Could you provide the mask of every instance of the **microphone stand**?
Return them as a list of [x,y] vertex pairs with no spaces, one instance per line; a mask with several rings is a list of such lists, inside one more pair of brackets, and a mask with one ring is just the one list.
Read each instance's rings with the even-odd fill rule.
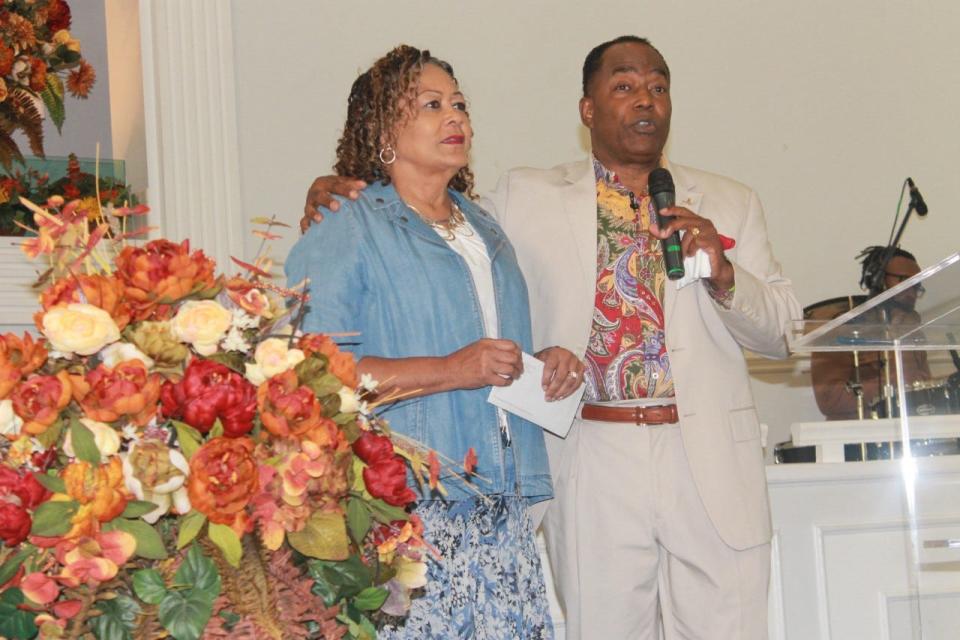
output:
[[[912,213],[916,210],[916,199],[911,196],[908,208],[900,225],[892,241],[886,248],[881,258],[878,266],[869,283],[869,288],[871,297],[878,295],[885,289],[885,281],[886,269],[895,252],[903,233]],[[882,396],[886,410],[886,417],[893,417],[893,389],[890,376],[889,351],[885,349],[881,353],[883,372]],[[885,327],[889,326],[890,318],[889,309],[881,305],[882,320]],[[890,459],[894,458],[894,443],[890,442]]]

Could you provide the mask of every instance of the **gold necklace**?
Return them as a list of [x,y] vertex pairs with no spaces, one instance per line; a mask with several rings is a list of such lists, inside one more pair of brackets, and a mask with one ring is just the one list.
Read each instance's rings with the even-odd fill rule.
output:
[[469,236],[473,236],[473,231],[466,223],[465,217],[461,210],[455,201],[451,201],[451,212],[449,217],[443,220],[434,221],[426,217],[415,207],[407,202],[407,206],[419,216],[421,220],[436,230],[444,240],[451,241],[455,239],[457,231],[463,228],[462,235]]

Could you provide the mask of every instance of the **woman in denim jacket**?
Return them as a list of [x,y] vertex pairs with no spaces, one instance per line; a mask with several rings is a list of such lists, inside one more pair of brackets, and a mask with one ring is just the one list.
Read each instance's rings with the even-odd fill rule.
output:
[[[448,496],[422,494],[415,511],[424,522],[426,539],[441,552],[439,561],[429,561],[427,593],[413,602],[408,620],[382,630],[381,637],[430,638],[552,638],[552,629],[542,573],[526,506],[551,498],[552,488],[541,429],[486,402],[491,386],[505,386],[522,373],[521,352],[532,350],[527,290],[512,248],[495,221],[470,200],[474,177],[467,166],[472,130],[464,99],[449,65],[413,47],[397,46],[356,80],[349,96],[347,121],[338,148],[337,174],[360,177],[370,184],[354,201],[342,201],[340,213],[311,228],[295,246],[285,265],[290,284],[306,281],[310,300],[303,329],[312,332],[360,332],[344,346],[356,354],[359,370],[383,382],[382,392],[401,392],[404,398],[381,412],[393,428],[451,459],[460,459],[471,446],[479,459],[472,487],[456,476],[442,477]],[[543,384],[547,398],[564,398],[581,384],[583,366],[571,352],[556,347],[536,355],[550,362]]]

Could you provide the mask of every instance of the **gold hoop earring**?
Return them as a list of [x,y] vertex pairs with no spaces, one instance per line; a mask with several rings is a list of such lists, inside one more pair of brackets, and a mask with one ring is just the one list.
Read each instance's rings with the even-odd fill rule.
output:
[[[379,158],[381,162],[385,165],[389,165],[396,161],[396,153],[392,146],[389,144],[380,150],[379,154]],[[385,154],[389,154],[389,159],[385,158]]]

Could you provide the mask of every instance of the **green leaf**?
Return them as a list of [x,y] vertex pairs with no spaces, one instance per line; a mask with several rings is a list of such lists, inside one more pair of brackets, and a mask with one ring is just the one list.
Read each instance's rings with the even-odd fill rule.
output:
[[66,489],[64,481],[59,477],[45,473],[34,473],[34,477],[40,484],[53,493],[59,493],[66,494]]
[[19,610],[18,606],[24,603],[25,597],[20,589],[12,588],[0,593],[0,637],[23,639],[31,639],[38,633],[38,629],[34,623],[35,612]]
[[19,568],[28,557],[34,553],[34,548],[26,548],[21,550],[5,561],[0,567],[0,585],[4,584],[14,576]]
[[49,426],[49,427],[36,437],[43,447],[48,449],[54,446],[59,441],[63,428],[63,424],[62,420],[57,420]]
[[377,610],[382,606],[389,594],[387,589],[379,587],[368,587],[364,589],[354,598],[353,603],[357,608],[366,611],[373,611]]
[[233,529],[226,525],[210,522],[208,529],[208,535],[210,539],[223,553],[226,560],[234,567],[238,567],[243,553],[241,542],[239,537]]
[[373,584],[373,574],[372,569],[363,563],[358,556],[354,555],[342,562],[333,562],[312,560],[308,561],[308,567],[312,578],[319,584],[324,584],[337,593],[337,600],[354,596]]
[[224,436],[224,428],[219,418],[218,417],[215,421],[208,434],[209,439]]
[[162,576],[156,569],[145,569],[133,573],[133,587],[136,594],[139,598],[148,604],[159,604],[167,593],[166,585]]
[[291,546],[302,554],[315,558],[336,561],[345,560],[349,555],[349,543],[344,518],[339,513],[331,512],[315,511],[309,518],[305,526],[301,531],[288,533],[287,538]]
[[143,558],[152,559],[165,559],[168,555],[161,536],[153,526],[141,520],[133,520],[121,518],[117,518],[110,522],[112,528],[131,534],[136,540],[136,547],[135,554]]
[[193,545],[188,552],[185,559],[175,574],[174,579],[177,584],[187,584],[192,585],[192,590],[206,594],[212,602],[220,594],[221,582],[219,574],[213,561],[206,557],[198,545]]
[[77,512],[79,505],[75,500],[67,501],[47,501],[38,506],[33,515],[33,522],[31,530],[32,535],[50,537],[62,535],[68,532],[72,526],[70,520]]
[[62,125],[65,119],[64,96],[64,90],[61,78],[56,73],[48,73],[46,76],[46,87],[41,91],[40,95],[46,107],[52,121],[57,128],[58,132],[62,134]]
[[176,420],[171,420],[177,434],[177,438],[184,456],[189,460],[195,452],[201,445],[203,438],[202,434],[190,425]]
[[241,374],[245,374],[244,358],[244,354],[234,351],[221,351],[205,357],[205,358],[226,366],[232,370]]
[[347,504],[347,523],[350,535],[353,540],[358,546],[362,546],[363,541],[369,530],[371,525],[371,518],[369,509],[363,500],[355,498],[351,498]]
[[396,520],[409,520],[409,515],[404,509],[388,504],[382,500],[378,499],[372,499],[366,502],[374,518],[383,523],[388,524]]
[[128,502],[124,510],[120,516],[124,518],[138,518],[151,512],[157,508],[157,505],[151,502],[134,500]]
[[343,384],[337,377],[330,373],[326,373],[308,381],[306,384],[319,398],[338,392]]
[[89,623],[94,634],[98,640],[133,640],[133,632],[135,628],[137,616],[142,612],[141,607],[137,602],[127,595],[120,594],[113,599],[97,601],[96,608],[102,614],[92,619]]
[[101,453],[95,442],[95,437],[92,431],[84,425],[76,418],[72,418],[70,422],[70,435],[73,448],[75,455],[79,459],[95,465],[99,465],[101,461]]
[[352,412],[348,413],[338,413],[331,418],[337,424],[341,426],[345,425],[356,420],[357,416],[357,412]]
[[205,515],[198,511],[193,510],[181,518],[177,542],[177,549],[182,549],[194,539],[200,531],[203,525],[207,520]]
[[170,633],[176,640],[197,640],[201,635],[212,613],[213,601],[201,593],[195,593],[191,589],[189,592],[177,591],[168,592],[159,605],[158,616],[159,621]]

